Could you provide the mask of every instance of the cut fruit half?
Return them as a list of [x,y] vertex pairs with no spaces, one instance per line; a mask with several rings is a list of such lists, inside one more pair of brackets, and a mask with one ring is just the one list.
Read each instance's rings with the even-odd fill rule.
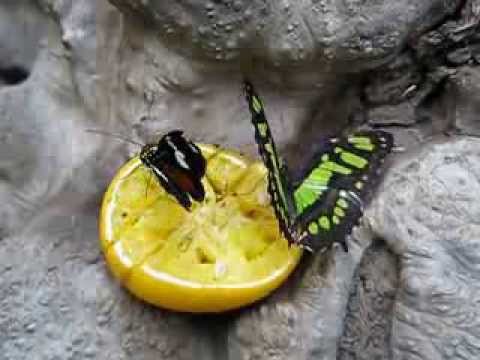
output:
[[300,260],[302,252],[298,247],[289,247],[287,241],[280,235],[277,222],[266,192],[266,170],[260,162],[249,160],[236,152],[208,145],[198,145],[207,160],[206,175],[203,180],[206,196],[202,203],[194,202],[191,211],[187,211],[177,203],[175,199],[163,190],[149,169],[144,167],[138,157],[132,159],[122,166],[110,184],[104,197],[100,215],[100,241],[108,266],[114,275],[135,295],[154,305],[178,311],[191,312],[220,312],[235,309],[252,303],[266,296],[283,283]]

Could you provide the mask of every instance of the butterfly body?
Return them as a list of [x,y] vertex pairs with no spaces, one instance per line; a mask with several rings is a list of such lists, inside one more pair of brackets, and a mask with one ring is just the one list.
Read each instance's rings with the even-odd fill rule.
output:
[[313,250],[325,249],[335,242],[340,244],[347,250],[345,239],[362,216],[364,204],[368,201],[378,181],[381,165],[393,146],[393,137],[390,133],[378,130],[361,131],[348,136],[332,137],[323,142],[318,152],[313,158],[309,165],[295,181],[291,180],[276,151],[275,146],[265,115],[262,102],[250,83],[245,81],[245,92],[255,130],[255,138],[263,161],[268,170],[268,191],[282,232],[290,243],[294,243]]
[[176,130],[168,133],[161,138],[157,144],[148,144],[143,147],[140,153],[140,159],[144,165],[150,169],[163,188],[177,200],[185,209],[189,210],[192,204],[190,198],[199,201],[203,201],[205,193],[201,180],[205,173],[206,162],[199,149],[195,144],[184,137],[181,131]]

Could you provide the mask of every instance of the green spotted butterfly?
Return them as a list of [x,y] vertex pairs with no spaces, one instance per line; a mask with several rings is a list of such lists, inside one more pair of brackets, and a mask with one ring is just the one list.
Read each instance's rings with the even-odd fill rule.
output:
[[324,250],[336,241],[347,251],[346,239],[363,214],[363,205],[368,199],[378,181],[381,165],[394,146],[393,135],[387,132],[378,130],[361,131],[346,137],[333,137],[326,140],[305,171],[295,180],[291,180],[290,176],[277,153],[261,100],[250,82],[244,81],[245,93],[251,114],[251,119],[255,129],[255,137],[261,157],[268,171],[268,191],[281,231],[290,243],[299,245],[310,250]]

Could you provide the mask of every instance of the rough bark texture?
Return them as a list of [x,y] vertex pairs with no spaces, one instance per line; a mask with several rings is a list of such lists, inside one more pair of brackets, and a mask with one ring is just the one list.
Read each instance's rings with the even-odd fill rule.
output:
[[[480,0],[366,0],[256,1],[236,0],[195,1],[85,0],[9,0],[0,2],[0,278],[0,358],[7,360],[122,359],[202,360],[373,359],[480,359],[480,138],[480,116]],[[98,247],[96,218],[101,195],[117,166],[139,149],[85,132],[89,127],[127,134],[143,141],[172,128],[182,128],[196,140],[254,150],[253,133],[239,83],[246,73],[263,95],[274,134],[291,168],[301,168],[321,137],[342,130],[367,125],[390,129],[406,152],[394,155],[381,187],[349,242],[351,250],[347,255],[339,249],[306,260],[288,283],[259,305],[225,316],[195,316],[179,315],[147,306],[124,291],[108,274]]]

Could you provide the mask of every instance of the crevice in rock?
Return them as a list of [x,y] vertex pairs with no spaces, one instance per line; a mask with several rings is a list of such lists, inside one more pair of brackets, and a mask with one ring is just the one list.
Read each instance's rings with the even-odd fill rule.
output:
[[30,72],[25,68],[21,66],[17,65],[10,65],[12,66],[0,67],[0,85],[4,85],[11,86],[20,84],[26,81],[30,77]]
[[387,247],[383,240],[377,239],[365,252],[355,275],[347,306],[346,316],[344,320],[344,331],[337,344],[337,360],[349,360],[392,359],[390,342],[393,312],[399,276],[399,263],[397,258]]
[[0,242],[2,242],[8,235],[7,231],[4,227],[0,226]]
[[415,112],[416,122],[418,124],[425,123],[430,121],[432,117],[431,115],[434,107],[438,100],[442,98],[445,90],[446,85],[448,81],[448,77],[444,77],[437,82],[432,88],[430,92],[426,94],[424,98],[419,103]]
[[453,20],[457,20],[461,19],[463,11],[468,4],[469,2],[469,0],[460,0],[458,5],[454,13],[447,18]]
[[452,79],[457,71],[463,66],[472,68],[480,63],[480,20],[475,18],[475,13],[470,0],[462,0],[451,13],[433,26],[411,37],[395,60],[367,74],[360,99],[363,106],[364,120],[370,126],[376,128],[405,129],[412,128],[427,136],[446,132],[456,127],[456,122],[461,121],[452,111],[448,112],[443,103],[452,105],[448,100]]
[[7,182],[5,183],[9,183],[13,180],[12,179],[10,172],[3,168],[0,168],[0,181]]

